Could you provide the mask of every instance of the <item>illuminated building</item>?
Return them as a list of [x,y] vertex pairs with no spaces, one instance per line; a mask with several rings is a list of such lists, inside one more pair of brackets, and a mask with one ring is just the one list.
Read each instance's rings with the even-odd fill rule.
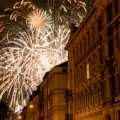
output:
[[[96,0],[93,6],[77,30],[75,31],[74,27],[71,27],[71,36],[65,48],[68,52],[68,92],[66,95],[68,102],[69,107],[68,111],[67,120],[120,120],[120,0]],[[72,90],[72,96],[70,95]]]
[[24,110],[24,115],[25,113],[24,120],[39,120],[39,111],[40,113],[39,108],[39,103],[40,105],[39,96],[40,88],[38,85],[38,89],[36,91],[35,90],[31,96],[29,101],[26,107],[26,110]]
[[48,72],[47,72],[43,78],[43,82],[40,85],[40,120],[63,120],[65,119],[65,115],[67,111],[67,105],[65,97],[65,93],[67,88],[67,62],[63,63],[54,67]]

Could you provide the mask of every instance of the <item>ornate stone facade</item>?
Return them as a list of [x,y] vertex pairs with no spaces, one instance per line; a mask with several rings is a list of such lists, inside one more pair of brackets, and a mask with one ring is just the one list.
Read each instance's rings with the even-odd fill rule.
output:
[[69,120],[106,120],[120,120],[120,0],[96,0],[92,8],[88,14],[79,27],[75,32],[70,35],[72,35],[69,40],[65,48],[68,52],[68,89],[72,91],[72,96],[68,96],[68,115],[74,117],[68,117]]

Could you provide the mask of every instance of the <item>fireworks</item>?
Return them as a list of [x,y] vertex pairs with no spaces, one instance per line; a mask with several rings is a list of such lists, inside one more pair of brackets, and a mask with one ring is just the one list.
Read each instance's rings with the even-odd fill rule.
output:
[[21,32],[17,35],[16,36],[15,41],[13,40],[8,40],[8,46],[12,44],[13,47],[6,47],[1,50],[1,55],[0,59],[1,63],[0,64],[0,68],[2,72],[1,74],[2,76],[0,82],[1,80],[0,90],[1,92],[0,97],[0,99],[5,92],[6,94],[6,99],[10,100],[9,106],[11,107],[15,112],[18,107],[16,106],[20,106],[22,107],[26,105],[26,103],[29,99],[29,95],[31,95],[33,90],[36,90],[36,86],[39,85],[41,79],[40,78],[40,72],[38,67],[41,67],[39,66],[38,66],[40,61],[39,60],[37,54],[38,49],[36,48],[37,44],[36,47],[33,40],[32,42],[32,37],[31,37],[25,33],[21,33]]
[[77,26],[79,26],[79,25],[85,16],[87,12],[86,8],[86,4],[80,0],[63,0],[58,2],[55,0],[49,0],[48,3],[49,12],[54,16],[54,21],[55,25],[62,24],[64,24],[66,27],[70,24],[68,23],[73,23]]
[[[27,103],[32,92],[36,90],[42,79],[45,73],[51,69],[54,66],[63,62],[67,60],[67,53],[64,49],[64,47],[67,42],[69,38],[69,30],[66,26],[69,22],[73,22],[77,25],[79,24],[84,15],[80,14],[81,7],[86,13],[85,5],[82,1],[77,1],[72,2],[71,0],[67,1],[62,1],[56,6],[55,2],[48,7],[51,12],[53,17],[53,22],[51,15],[47,14],[47,12],[34,6],[31,2],[22,0],[21,2],[17,2],[12,9],[6,9],[5,13],[6,12],[11,11],[11,15],[2,15],[1,18],[6,20],[0,22],[0,32],[2,33],[1,37],[1,41],[0,62],[0,97],[0,101],[2,99],[6,101],[11,109],[15,111],[15,112],[19,112]],[[73,14],[77,11],[75,15]],[[69,6],[67,7],[68,2]],[[54,10],[53,7],[56,7]],[[56,9],[59,8],[58,11]]]
[[30,27],[30,29],[37,31],[39,31],[39,33],[43,33],[41,34],[48,32],[48,31],[51,27],[52,23],[52,19],[50,15],[45,12],[47,11],[40,10],[36,8],[33,12],[28,15],[26,20]]
[[[64,45],[67,41],[68,39],[68,35],[66,35],[70,32],[64,29],[66,28],[61,28],[59,27],[58,31],[54,32],[53,30],[45,36],[39,37],[41,36],[36,36],[31,30],[30,34],[29,32],[19,32],[18,34],[14,35],[14,39],[8,39],[7,41],[7,47],[2,49],[0,55],[0,65],[1,75],[0,84],[1,82],[0,89],[1,93],[0,96],[0,100],[5,93],[4,99],[10,100],[9,106],[15,111],[17,111],[19,105],[19,109],[23,108],[26,104],[29,99],[29,97],[39,84],[46,71],[50,70],[52,67],[61,62],[66,60],[67,58],[67,53],[64,53],[64,56],[63,53],[64,49]],[[59,32],[59,35],[55,34]],[[8,47],[8,46],[12,46],[10,47]]]
[[26,20],[27,14],[35,9],[35,6],[31,3],[33,2],[23,0],[20,2],[16,2],[12,9],[9,9],[9,8],[5,10],[5,12],[8,11],[12,11],[12,13],[10,17],[11,20],[13,20],[17,21],[18,18],[19,21],[23,21]]

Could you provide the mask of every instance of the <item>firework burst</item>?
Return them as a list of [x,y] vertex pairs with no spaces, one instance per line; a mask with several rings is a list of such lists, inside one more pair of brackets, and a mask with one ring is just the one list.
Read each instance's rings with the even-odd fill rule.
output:
[[8,46],[12,46],[11,45],[14,47],[6,47],[1,50],[1,54],[0,59],[1,63],[0,64],[0,70],[2,70],[1,75],[2,76],[0,82],[2,83],[0,86],[0,92],[1,90],[0,98],[2,97],[4,93],[7,95],[3,96],[8,98],[4,98],[11,101],[9,102],[7,101],[11,109],[15,110],[16,112],[17,106],[21,106],[22,107],[26,105],[26,103],[29,99],[29,95],[33,94],[32,93],[32,91],[36,90],[36,86],[39,85],[41,79],[40,78],[41,75],[39,67],[40,63],[39,57],[41,57],[37,54],[38,49],[37,48],[37,42],[35,46],[35,43],[33,43],[38,41],[32,41],[32,37],[31,37],[25,33],[21,33],[21,32],[15,37],[15,41],[13,40],[8,40]]
[[[31,95],[32,91],[36,90],[37,86],[41,83],[40,82],[46,71],[48,71],[54,66],[59,63],[66,60],[67,58],[67,54],[64,50],[64,46],[67,41],[69,31],[64,28],[60,27],[59,28],[57,32],[53,31],[53,30],[45,36],[38,36],[33,33],[35,32],[19,32],[18,34],[14,35],[14,39],[7,39],[7,47],[5,47],[1,50],[0,57],[0,68],[1,72],[0,87],[0,99],[4,98],[8,103],[11,109],[12,109],[17,112],[18,108],[21,109],[24,107],[29,99],[29,95]],[[64,56],[63,54],[64,51]]]
[[42,34],[47,33],[45,32],[49,32],[47,31],[51,28],[52,24],[52,17],[48,14],[47,13],[47,12],[40,9],[37,9],[37,7],[34,11],[29,14],[28,15],[26,19],[27,22],[30,27],[30,29],[37,31]]
[[83,2],[80,0],[64,0],[57,2],[59,1],[53,0],[49,0],[48,3],[49,13],[54,16],[54,24],[56,25],[60,24],[64,24],[64,26],[68,27],[69,25],[69,23],[73,23],[77,26],[79,26],[79,25],[85,16],[87,12],[86,7],[86,6],[85,2]]

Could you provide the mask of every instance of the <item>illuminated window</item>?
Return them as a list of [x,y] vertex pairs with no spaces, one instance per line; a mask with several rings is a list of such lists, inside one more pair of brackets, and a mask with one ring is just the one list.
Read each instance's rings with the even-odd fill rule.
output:
[[89,63],[86,63],[86,75],[87,79],[90,78],[90,70]]

